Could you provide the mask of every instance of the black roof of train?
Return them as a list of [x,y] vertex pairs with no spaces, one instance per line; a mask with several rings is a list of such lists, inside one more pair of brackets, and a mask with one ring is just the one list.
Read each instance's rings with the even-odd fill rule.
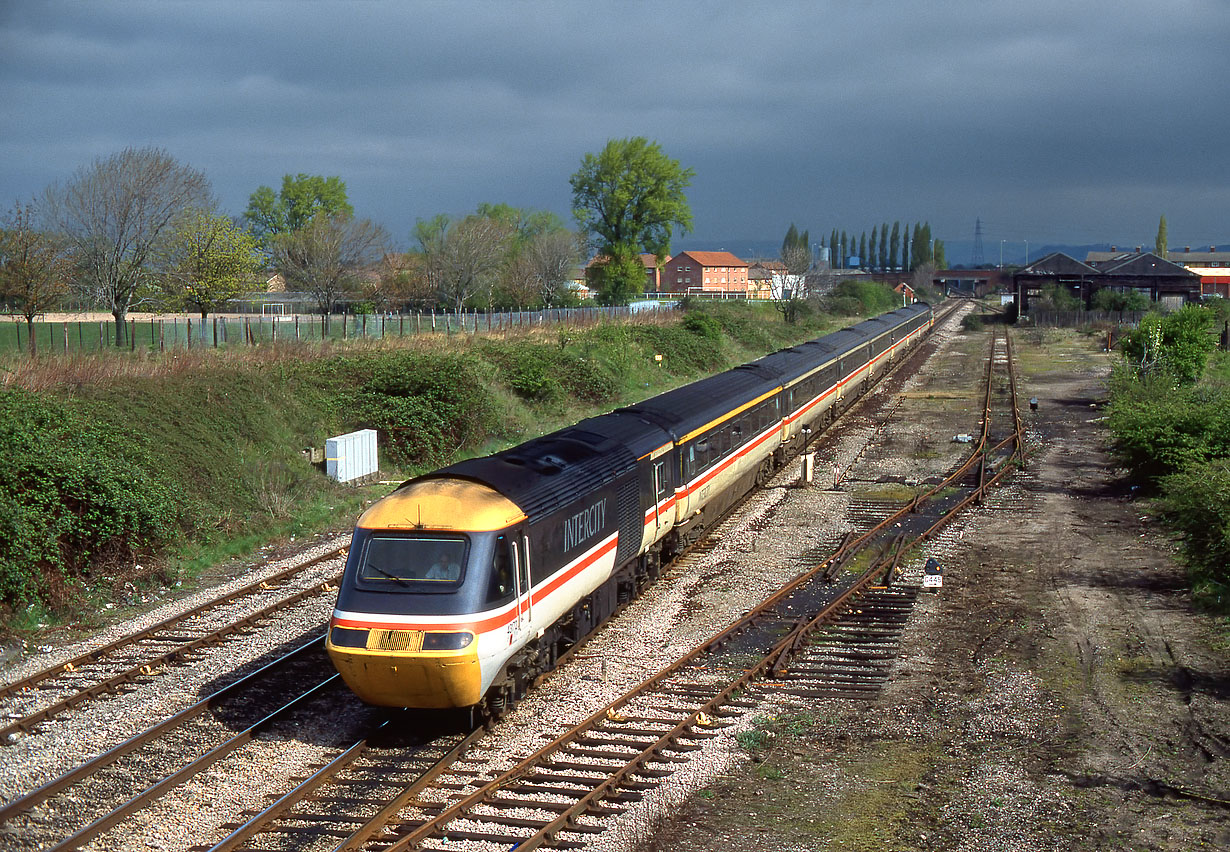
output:
[[596,489],[634,467],[637,459],[623,442],[574,426],[527,442],[491,456],[465,460],[433,472],[429,477],[462,477],[487,484],[521,508],[533,520]]
[[635,468],[637,459],[670,442],[670,436],[659,427],[638,417],[614,412],[592,418],[487,457],[469,459],[432,472],[429,477],[450,476],[466,478],[487,484],[515,503],[533,520],[571,502]]
[[807,342],[772,353],[751,363],[760,366],[778,376],[784,384],[803,375],[829,359],[838,356],[915,317],[930,311],[930,306],[922,302],[912,306],[899,309]]
[[[780,352],[600,416],[594,417],[487,457],[470,458],[428,474],[421,478],[459,477],[485,483],[515,503],[533,520],[569,503],[634,469],[638,459],[781,385],[782,378],[804,361],[815,366],[816,356],[852,348],[898,322],[886,322],[870,328],[865,323]],[[900,309],[885,317],[907,311],[916,315],[920,310]]]
[[616,411],[637,416],[662,427],[676,440],[747,402],[773,390],[780,385],[779,379],[771,372],[754,364],[745,364],[730,370],[672,390]]

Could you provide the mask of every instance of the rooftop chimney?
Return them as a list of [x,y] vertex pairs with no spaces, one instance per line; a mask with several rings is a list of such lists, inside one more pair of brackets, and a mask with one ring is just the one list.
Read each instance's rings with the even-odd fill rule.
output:
[[1135,248],[1135,253],[1139,253],[1138,254],[1142,252],[1142,246],[1138,245]]
[[1189,246],[1185,246],[1184,248],[1184,252],[1186,253],[1191,251],[1191,247]]
[[1117,251],[1117,246],[1113,245],[1110,246],[1110,251],[1113,252]]

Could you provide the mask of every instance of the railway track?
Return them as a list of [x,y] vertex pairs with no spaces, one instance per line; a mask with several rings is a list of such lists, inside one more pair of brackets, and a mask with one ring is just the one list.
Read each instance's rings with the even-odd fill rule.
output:
[[[249,813],[247,821],[230,826],[232,833],[217,849],[303,848],[305,844],[329,846],[328,838],[344,840],[340,849],[382,844],[392,830],[422,821],[407,815],[407,808],[421,810],[423,817],[448,813],[448,797],[465,792],[469,785],[458,763],[469,747],[481,740],[481,731],[450,733],[436,739],[407,741],[390,733],[389,721],[385,720],[263,809]],[[211,745],[200,757],[149,782],[142,792],[123,801],[120,807],[81,826],[55,845],[39,844],[40,848],[73,849],[104,833],[183,782],[234,751],[260,733],[284,721],[333,681],[321,682],[254,722],[229,740]],[[96,798],[82,791],[87,778],[102,790],[116,786],[106,780],[106,770],[176,726],[184,726],[224,700],[219,693],[95,759],[67,776],[49,783],[0,811],[0,824],[28,818],[33,807],[46,825],[58,825],[63,838],[65,819],[56,816],[55,798],[68,790],[78,805]],[[673,747],[660,762],[667,765],[684,762],[686,754],[717,734],[719,723],[672,735]],[[652,782],[626,783],[624,793],[604,797],[607,804],[589,804],[588,813],[602,817],[614,815],[637,798],[636,788],[649,790]],[[640,720],[641,727],[593,735],[600,741],[649,735],[661,726],[663,717],[648,713],[632,717]],[[235,624],[253,624],[295,603],[280,601]],[[759,616],[764,636],[783,630],[780,618]],[[191,612],[144,632],[166,638],[176,620],[193,617]],[[164,662],[191,659],[191,650],[174,653],[166,651],[153,658]],[[715,546],[716,537],[708,534],[694,545],[694,554],[703,554]],[[792,616],[818,602],[785,604],[784,612]],[[96,679],[95,687],[105,683],[113,691],[134,680]],[[290,597],[300,601],[324,590],[315,585]],[[536,780],[544,797],[551,785],[549,770]],[[213,611],[224,606],[234,595],[204,605],[200,611]],[[248,586],[257,593],[268,592],[269,581]],[[533,826],[534,820],[517,817],[519,831]],[[235,636],[245,628],[224,628],[217,633]],[[342,550],[315,559],[312,564],[342,555]],[[12,728],[27,731],[39,722],[29,721]],[[508,809],[513,805],[496,797],[494,806]],[[437,782],[445,771],[452,772],[452,782]],[[56,667],[43,680],[52,682],[60,667]],[[921,357],[920,346],[904,362]],[[394,788],[402,791],[390,799],[386,794]],[[714,709],[715,721],[727,710]],[[30,690],[31,683],[9,685]],[[63,710],[75,705],[71,702],[61,702]],[[438,798],[434,801],[423,798],[424,792]],[[736,644],[747,645],[747,635]],[[612,717],[627,715],[615,710]],[[283,573],[275,581],[285,583]],[[592,826],[580,834],[598,830]]]
[[[212,852],[236,849],[333,848],[340,850],[421,848],[472,841],[531,848],[580,848],[614,816],[622,813],[670,775],[762,693],[787,694],[810,698],[871,697],[887,679],[897,642],[918,591],[918,583],[892,582],[910,552],[954,517],[953,502],[969,505],[1005,474],[987,473],[1005,447],[1013,456],[1021,452],[1019,427],[1012,439],[990,443],[989,414],[984,414],[984,436],[965,462],[929,492],[859,535],[850,535],[834,554],[719,634],[506,771],[491,776],[465,766],[459,757],[476,742],[474,733],[454,746],[456,758],[441,757],[380,808],[372,801],[329,792],[337,777],[331,764],[240,826]],[[826,579],[868,552],[867,567],[843,590]],[[363,809],[334,822],[326,806],[340,804]],[[914,535],[896,532],[904,516],[913,515]],[[352,764],[349,749],[336,763]],[[355,744],[353,750],[370,751],[369,743]],[[314,786],[317,775],[329,780]]]
[[[0,730],[0,745],[12,744],[21,736],[37,733],[40,725],[64,713],[156,677],[168,667],[189,664],[206,649],[247,635],[250,631],[288,609],[335,590],[341,574],[285,594],[297,578],[315,566],[344,557],[345,548],[338,548],[272,575],[73,658],[0,687],[0,712],[5,720]],[[275,601],[250,612],[251,601],[273,596]]]
[[314,701],[326,695],[346,692],[339,676],[329,672],[321,633],[283,656],[66,773],[0,808],[0,822],[6,833],[19,835],[26,848],[65,850],[79,848],[195,776],[202,773],[259,736],[280,727],[293,727],[299,717],[312,718]]

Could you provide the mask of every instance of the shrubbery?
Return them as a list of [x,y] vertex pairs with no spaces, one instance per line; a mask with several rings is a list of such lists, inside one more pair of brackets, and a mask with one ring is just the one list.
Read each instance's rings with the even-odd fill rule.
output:
[[1150,314],[1122,342],[1125,363],[1113,373],[1109,422],[1112,453],[1147,492],[1158,496],[1164,519],[1179,535],[1197,596],[1221,608],[1230,604],[1230,384],[1226,380],[1225,356],[1213,359],[1214,369],[1205,374],[1215,342],[1212,333],[1216,315],[1202,306],[1188,306],[1170,315]]
[[385,451],[396,464],[407,467],[443,464],[460,450],[480,444],[499,427],[495,417],[496,408],[491,390],[493,376],[489,367],[475,355],[463,354],[428,355],[407,351],[390,351],[371,356],[369,377],[343,399],[355,428],[376,428]]
[[826,311],[843,316],[857,316],[878,314],[901,307],[901,297],[885,284],[876,282],[850,279],[846,279],[838,283],[823,299],[823,306]]
[[19,606],[45,598],[54,604],[63,604],[76,595],[74,578],[99,570],[129,578],[137,560],[177,535],[187,507],[170,483],[151,475],[146,442],[133,432],[119,432],[81,416],[59,402],[19,390],[0,391],[0,445],[5,462],[0,468],[0,599]]
[[1196,596],[1220,608],[1230,605],[1230,533],[1230,460],[1224,457],[1192,465],[1163,479],[1161,504],[1164,520],[1179,534]]

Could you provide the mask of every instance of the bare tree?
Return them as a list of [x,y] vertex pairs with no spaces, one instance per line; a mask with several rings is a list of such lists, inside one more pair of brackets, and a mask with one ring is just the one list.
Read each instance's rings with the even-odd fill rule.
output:
[[336,303],[343,297],[360,293],[367,276],[380,274],[374,268],[386,252],[389,240],[386,230],[367,219],[359,220],[349,216],[318,214],[310,223],[298,230],[277,235],[272,241],[273,264],[285,278],[288,288],[312,293],[327,323]]
[[435,285],[442,301],[449,304],[459,312],[469,299],[483,292],[489,304],[491,291],[507,258],[514,231],[506,223],[491,217],[473,215],[449,224],[447,217],[438,217],[426,223],[420,222],[416,228],[429,280]]
[[175,160],[160,148],[129,148],[80,169],[68,183],[52,185],[46,192],[47,218],[72,246],[76,263],[76,285],[93,301],[108,308],[116,321],[115,344],[123,344],[126,315],[144,286],[151,285],[161,243],[173,233],[179,220],[192,208],[212,208],[209,182],[204,174]]
[[934,285],[935,275],[937,268],[933,262],[928,262],[917,267],[912,274],[911,281],[911,286],[917,298],[924,300],[930,300],[935,289]]
[[37,215],[33,204],[16,203],[7,216],[0,231],[0,295],[16,303],[27,322],[29,351],[32,357],[38,353],[34,329],[35,317],[58,305],[67,291],[67,275],[70,266],[68,254],[63,240],[40,229],[37,224]]
[[538,235],[525,246],[521,254],[529,278],[536,290],[535,294],[547,308],[564,303],[568,293],[567,287],[582,256],[584,244],[584,235],[564,230],[558,230]]
[[802,245],[788,245],[783,247],[780,268],[773,273],[773,294],[777,308],[783,315],[786,322],[793,324],[802,314],[808,299],[819,286],[819,278],[813,271],[810,251]]

